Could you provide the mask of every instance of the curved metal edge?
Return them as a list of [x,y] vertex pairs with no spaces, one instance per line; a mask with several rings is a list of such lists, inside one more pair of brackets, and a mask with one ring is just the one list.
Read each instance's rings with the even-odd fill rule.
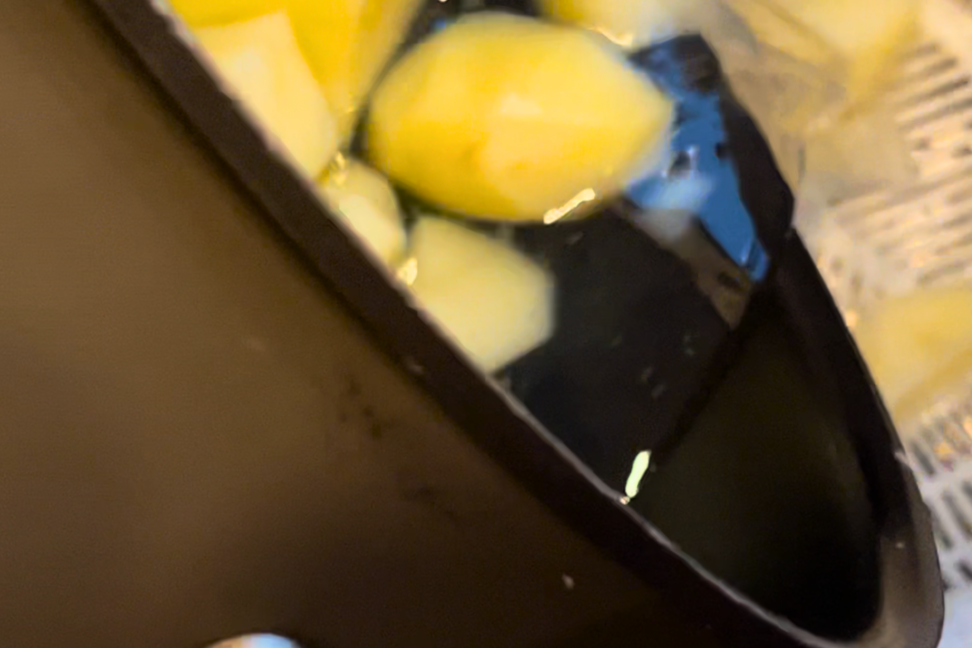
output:
[[879,558],[882,576],[882,600],[877,624],[860,644],[869,648],[906,648],[937,645],[944,618],[944,594],[929,514],[922,500],[902,446],[874,382],[812,258],[795,232],[776,279],[792,328],[817,351],[814,369],[836,378],[832,387],[845,419],[870,491],[869,495],[876,514],[881,545]]

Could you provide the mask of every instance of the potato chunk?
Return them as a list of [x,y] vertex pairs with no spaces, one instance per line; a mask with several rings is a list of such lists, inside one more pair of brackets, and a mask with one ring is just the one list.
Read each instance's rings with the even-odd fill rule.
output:
[[482,14],[462,19],[413,49],[393,67],[374,93],[367,133],[367,154],[375,166],[418,196],[444,209],[477,217],[518,221],[537,221],[554,218],[563,207],[593,201],[615,193],[665,147],[673,110],[670,100],[594,36],[578,30],[505,14]]
[[425,217],[417,223],[412,233],[410,287],[420,306],[470,357],[484,371],[491,372],[499,369],[544,343],[552,334],[554,323],[552,277],[543,269],[504,243],[444,219]]
[[364,244],[389,268],[393,268],[401,261],[405,251],[406,237],[401,210],[393,189],[384,177],[359,161],[349,159],[343,166],[331,172],[325,180],[319,183],[322,195],[335,214],[358,235]]
[[923,290],[901,297],[888,298],[865,315],[855,329],[855,337],[888,406],[897,415],[912,413],[924,406],[929,398],[972,373],[972,288],[939,288]]
[[279,141],[289,158],[309,176],[316,177],[336,153],[338,145],[336,127],[326,98],[303,58],[295,40],[287,14],[279,12],[243,22],[196,30],[197,38],[214,63],[222,80],[228,84],[228,90],[249,109],[264,128]]

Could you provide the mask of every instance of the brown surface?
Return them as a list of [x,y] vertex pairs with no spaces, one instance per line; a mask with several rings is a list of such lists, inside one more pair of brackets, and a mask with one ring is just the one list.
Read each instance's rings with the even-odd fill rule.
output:
[[[594,647],[639,640],[658,648],[704,645],[701,635],[658,628],[668,616],[641,585],[574,535],[480,455],[425,397],[377,352],[339,305],[300,265],[147,87],[78,1],[4,0],[0,4],[0,206],[0,575],[0,635],[6,645],[177,648],[257,629],[296,629],[328,646]],[[573,577],[574,589],[565,588],[562,573]]]

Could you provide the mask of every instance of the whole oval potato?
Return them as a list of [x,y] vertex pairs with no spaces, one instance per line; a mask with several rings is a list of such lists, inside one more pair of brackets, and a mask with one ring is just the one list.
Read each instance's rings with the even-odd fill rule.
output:
[[410,51],[392,68],[375,91],[367,128],[367,153],[373,164],[415,195],[447,210],[476,217],[513,221],[554,220],[567,205],[602,199],[616,192],[653,159],[660,147],[665,147],[674,109],[669,99],[597,37],[583,31],[507,14],[479,14],[458,21]]

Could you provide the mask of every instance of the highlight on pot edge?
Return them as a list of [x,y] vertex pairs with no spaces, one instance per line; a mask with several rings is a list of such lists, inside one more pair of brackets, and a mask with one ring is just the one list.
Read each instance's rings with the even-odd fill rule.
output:
[[[917,0],[266,0],[155,0],[174,16],[196,53],[262,131],[269,146],[315,184],[322,201],[413,305],[482,372],[491,375],[623,501],[650,518],[665,507],[638,497],[644,480],[671,442],[696,421],[697,401],[737,358],[738,335],[758,308],[791,232],[794,201],[789,187],[813,201],[831,202],[865,187],[910,176],[907,147],[876,124],[885,119],[882,96],[893,83],[895,61],[913,45]],[[882,368],[884,337],[866,335],[865,352],[875,362],[881,386],[898,395],[916,376]]]

